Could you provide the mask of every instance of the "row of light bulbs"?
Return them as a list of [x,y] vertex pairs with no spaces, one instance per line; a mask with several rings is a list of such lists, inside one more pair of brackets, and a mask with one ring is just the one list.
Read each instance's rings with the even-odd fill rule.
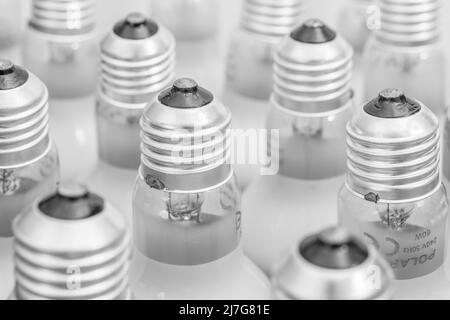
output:
[[[367,104],[354,107],[352,85],[353,47],[331,28],[315,18],[297,26],[303,19],[303,1],[244,0],[242,24],[232,43],[227,64],[227,84],[222,103],[218,97],[189,78],[175,80],[175,36],[161,24],[134,12],[116,24],[100,43],[98,80],[94,75],[97,69],[93,0],[34,1],[23,52],[24,68],[2,59],[0,63],[0,189],[1,273],[12,275],[0,280],[0,287],[8,291],[8,280],[16,278],[12,298],[23,299],[206,299],[350,299],[450,297],[450,286],[445,267],[448,202],[441,174],[439,119],[444,119],[444,55],[439,51],[438,0],[379,0],[381,24],[366,43],[364,79]],[[105,199],[76,184],[60,184],[58,156],[49,133],[49,120],[56,129],[89,120],[84,106],[93,102],[85,96],[96,86],[96,133],[100,163],[86,185],[104,195]],[[237,129],[279,129],[278,154],[279,172],[275,175],[257,176],[257,166],[236,165],[238,184],[229,161],[231,146],[230,123]],[[87,152],[77,130],[73,130],[78,139],[66,139],[60,148],[76,165]],[[185,10],[209,17],[205,2],[176,1]],[[222,141],[195,139],[199,126],[210,136],[221,136]],[[130,230],[127,229],[133,211],[133,250],[130,267]],[[193,142],[180,146],[185,151],[177,158],[172,155],[181,140]],[[207,38],[213,35],[197,25],[194,31]],[[161,1],[161,12],[171,13],[167,1]],[[193,42],[186,29],[177,29]],[[338,223],[344,228],[324,228]],[[49,116],[49,109],[62,108]],[[240,189],[245,188],[241,206]]]

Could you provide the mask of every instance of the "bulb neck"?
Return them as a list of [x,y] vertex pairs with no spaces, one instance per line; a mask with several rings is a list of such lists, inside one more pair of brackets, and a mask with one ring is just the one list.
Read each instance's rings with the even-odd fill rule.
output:
[[403,1],[381,0],[378,3],[380,14],[380,28],[374,32],[375,36],[379,41],[392,45],[410,47],[429,45],[438,42],[441,33],[440,28],[439,16],[440,12],[440,5],[439,0],[427,0],[421,1],[409,0]]
[[298,24],[303,13],[303,0],[245,0],[242,5],[241,27],[245,30],[256,35],[266,37],[275,41],[289,33],[293,28],[294,26]]
[[[203,192],[188,192],[178,193],[149,189],[148,185],[142,180],[138,182],[134,200],[134,244],[141,254],[153,260],[161,263],[179,266],[191,266],[212,263],[232,253],[238,248],[241,237],[241,214],[239,210],[240,195],[238,186],[233,179],[220,187]],[[142,196],[152,200],[152,207],[144,207],[140,202]]]
[[93,0],[68,0],[64,1],[42,0],[33,0],[31,18],[29,22],[30,26],[35,29],[46,33],[66,36],[75,35],[83,35],[92,32],[95,27],[95,4]]

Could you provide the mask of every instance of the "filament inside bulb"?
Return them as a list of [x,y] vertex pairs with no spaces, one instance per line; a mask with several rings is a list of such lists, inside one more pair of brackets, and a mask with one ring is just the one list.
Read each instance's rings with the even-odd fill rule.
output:
[[405,227],[407,221],[410,217],[414,211],[415,207],[413,204],[397,204],[381,203],[377,205],[377,210],[380,218],[384,225],[393,230],[399,230]]
[[12,195],[16,193],[20,188],[21,182],[14,169],[1,169],[0,172],[0,195]]

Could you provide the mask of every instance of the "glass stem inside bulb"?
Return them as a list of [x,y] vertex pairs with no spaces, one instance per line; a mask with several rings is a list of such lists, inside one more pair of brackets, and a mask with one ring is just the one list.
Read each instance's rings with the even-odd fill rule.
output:
[[168,197],[167,206],[168,216],[170,220],[181,221],[200,222],[200,218],[201,208],[203,201],[203,197],[200,193],[194,194],[183,194],[169,193]]
[[134,233],[135,245],[142,254],[150,259],[160,262],[175,265],[195,265],[208,263],[221,258],[235,250],[240,242],[240,223],[239,196],[235,185],[227,185],[211,190],[199,193],[168,192],[154,189],[149,187],[144,180],[139,179],[133,200],[134,224]]

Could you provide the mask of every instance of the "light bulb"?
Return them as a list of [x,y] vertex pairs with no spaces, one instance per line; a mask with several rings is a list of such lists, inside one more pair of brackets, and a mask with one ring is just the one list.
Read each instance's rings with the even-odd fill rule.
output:
[[429,107],[439,117],[444,114],[445,106],[445,58],[439,39],[440,35],[439,17],[440,5],[438,0],[426,0],[422,1],[410,0],[379,0],[378,5],[380,20],[378,30],[374,31],[365,48],[364,67],[364,84],[366,101],[375,96],[386,87],[394,87],[401,88],[406,91],[415,93],[415,97]]
[[154,102],[146,108],[141,120],[142,154],[140,167],[133,198],[134,251],[130,275],[133,294],[138,299],[267,299],[270,295],[270,287],[267,278],[244,254],[240,246],[241,228],[240,195],[229,160],[230,146],[230,128],[231,116],[229,110],[207,90],[198,86],[194,80],[183,78],[175,81],[173,87],[163,91]]
[[[67,0],[63,1],[43,0],[33,0],[30,18],[22,50],[24,65],[37,74],[48,87],[51,101],[50,118],[52,130],[52,137],[58,146],[61,163],[61,175],[64,180],[84,180],[95,168],[97,162],[96,147],[94,91],[96,87],[97,63],[95,58],[97,51],[97,32],[95,27],[96,17],[94,0]],[[84,156],[74,158],[73,154]]]
[[177,60],[176,73],[177,77],[188,77],[193,78],[206,85],[215,92],[217,92],[222,89],[222,72],[225,68],[222,57],[220,45],[218,37],[221,7],[224,1],[216,0],[152,0],[151,12],[155,19],[165,25],[174,35],[177,41],[176,54],[177,52]]
[[96,50],[95,15],[94,0],[71,0],[65,1],[39,0],[32,0],[32,13],[26,35],[23,52],[24,64],[39,76],[48,87],[51,97],[68,98],[83,96],[93,92],[95,88],[96,61],[91,57],[95,56]]
[[110,32],[102,41],[100,47],[100,71],[96,107],[96,114],[98,145],[98,150],[100,161],[94,173],[88,180],[89,186],[95,190],[102,191],[106,198],[124,212],[131,221],[131,196],[136,174],[140,161],[140,131],[139,120],[147,103],[155,98],[160,91],[171,83],[174,77],[175,59],[175,40],[171,33],[163,26],[158,24],[138,13],[130,13],[124,19],[116,23]]
[[44,84],[33,74],[7,60],[0,60],[0,275],[0,299],[6,298],[11,291],[13,284],[13,236],[11,228],[13,219],[38,197],[55,189],[58,178],[58,161],[56,149],[49,138],[48,119],[48,93]]
[[395,298],[404,299],[445,299],[450,297],[450,284],[443,270],[444,257],[446,249],[446,226],[448,218],[448,202],[446,192],[441,182],[440,169],[440,137],[437,118],[425,105],[418,101],[407,97],[398,89],[386,89],[376,98],[367,103],[349,123],[347,128],[348,160],[348,171],[346,181],[339,194],[339,217],[341,224],[352,232],[362,236],[382,252],[391,265],[398,280],[398,291]]
[[[233,128],[247,130],[257,130],[265,128],[265,118],[270,109],[269,98],[272,90],[273,66],[273,57],[278,43],[298,24],[303,13],[303,0],[298,0],[243,0],[241,10],[241,18],[239,28],[232,37],[228,50],[225,90],[223,96],[224,102],[230,107],[233,117]],[[237,163],[235,168],[240,185],[244,189],[257,177],[260,160],[255,163],[251,163],[249,155],[246,163]]]
[[11,47],[19,41],[22,32],[21,17],[22,1],[10,0],[2,0],[0,3],[0,49],[3,49]]
[[390,299],[394,291],[394,273],[385,259],[373,246],[366,245],[362,239],[351,235],[344,229],[332,227],[304,238],[290,253],[277,270],[272,279],[274,297],[281,300],[371,300]]
[[371,19],[377,19],[377,10],[374,6],[375,2],[374,0],[346,0],[344,6],[339,12],[338,29],[342,35],[352,46],[356,52],[362,52],[365,45],[371,33],[371,28],[374,28],[377,21]]
[[271,100],[272,108],[267,120],[267,129],[272,130],[279,130],[279,141],[270,138],[269,143],[270,167],[276,167],[273,163],[279,163],[279,168],[276,174],[259,176],[245,191],[243,201],[244,222],[247,227],[244,237],[245,250],[253,260],[269,275],[273,272],[274,263],[287,254],[292,245],[300,237],[337,222],[336,203],[336,195],[343,180],[346,160],[345,145],[345,125],[352,115],[353,105],[351,83],[353,49],[342,37],[320,21],[312,19],[297,28],[280,43],[275,56],[273,94]]
[[123,216],[100,196],[90,192],[80,184],[61,184],[57,192],[35,201],[31,207],[16,218],[13,227],[15,239],[15,264],[16,286],[12,297],[21,300],[47,299],[52,300],[116,300],[129,299],[131,295],[128,285],[128,271],[130,255],[130,236]]

